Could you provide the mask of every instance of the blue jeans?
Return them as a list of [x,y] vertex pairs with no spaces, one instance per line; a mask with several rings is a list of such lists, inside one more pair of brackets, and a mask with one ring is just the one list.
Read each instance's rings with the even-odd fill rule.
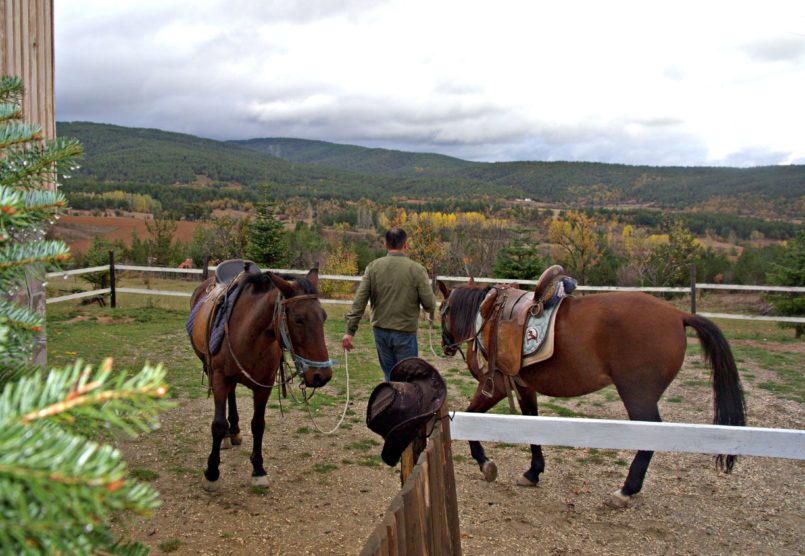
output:
[[418,356],[418,346],[416,333],[410,333],[378,328],[373,329],[378,357],[385,377],[385,381],[389,381],[392,367],[399,361],[406,358]]

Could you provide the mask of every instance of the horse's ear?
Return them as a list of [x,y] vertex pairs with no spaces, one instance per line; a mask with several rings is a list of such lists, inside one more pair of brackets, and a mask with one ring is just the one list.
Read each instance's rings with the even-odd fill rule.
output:
[[314,267],[310,270],[306,276],[306,278],[314,287],[318,287],[318,272],[319,270],[318,265],[318,261]]
[[295,293],[293,287],[290,282],[284,279],[278,275],[271,272],[267,272],[267,273],[274,284],[282,293],[286,298],[292,297]]
[[471,287],[476,285],[474,278],[474,277],[471,276],[469,277],[468,286],[472,286]]
[[443,282],[441,280],[437,280],[438,287],[443,296],[445,300],[449,297],[451,291],[449,287]]

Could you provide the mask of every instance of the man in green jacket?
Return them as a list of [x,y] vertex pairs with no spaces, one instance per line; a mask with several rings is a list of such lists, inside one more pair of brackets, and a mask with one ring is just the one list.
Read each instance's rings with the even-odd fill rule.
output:
[[358,289],[351,309],[347,316],[347,329],[342,341],[343,348],[350,352],[353,348],[352,339],[358,328],[359,322],[363,315],[367,302],[371,302],[370,320],[373,329],[378,357],[387,382],[390,378],[390,372],[395,363],[405,358],[418,356],[418,347],[416,334],[420,305],[430,314],[435,310],[436,300],[425,268],[407,257],[406,252],[408,247],[406,231],[398,227],[392,227],[385,235],[385,246],[388,252],[386,256],[376,259],[368,264]]

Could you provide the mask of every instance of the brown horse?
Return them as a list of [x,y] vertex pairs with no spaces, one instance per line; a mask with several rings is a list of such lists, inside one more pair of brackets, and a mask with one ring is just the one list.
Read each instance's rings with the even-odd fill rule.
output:
[[[522,415],[538,415],[537,393],[560,397],[580,396],[614,384],[631,420],[660,422],[658,400],[680,370],[686,350],[686,326],[693,328],[702,344],[705,360],[711,368],[716,425],[745,425],[745,405],[739,377],[729,345],[720,330],[708,319],[678,310],[669,304],[648,294],[620,292],[565,298],[559,307],[555,323],[555,343],[553,356],[545,361],[521,368],[516,386]],[[454,355],[462,342],[476,342],[476,316],[490,288],[469,284],[451,289],[438,282],[445,301],[442,305],[442,348],[447,355]],[[479,384],[466,412],[486,412],[507,395],[505,377],[499,372],[493,373],[494,390],[488,382],[488,376],[469,367]],[[613,494],[612,502],[621,506],[627,504],[630,496],[640,491],[653,451],[637,451],[623,486]],[[531,466],[516,483],[521,486],[536,486],[545,465],[540,445],[531,445]],[[496,466],[485,454],[479,441],[470,441],[471,453],[489,482],[497,477]],[[717,456],[718,465],[728,473],[732,468],[736,456]]]
[[[240,276],[241,292],[232,310],[220,349],[213,355],[209,355],[209,323],[223,286],[215,284],[215,278],[206,279],[193,293],[191,304],[194,314],[190,337],[194,351],[202,361],[214,399],[215,411],[212,427],[212,448],[204,474],[206,489],[215,491],[219,474],[220,450],[225,439],[236,445],[242,443],[235,397],[235,387],[238,382],[253,390],[254,411],[251,427],[253,436],[252,465],[252,485],[264,485],[268,483],[262,455],[262,440],[265,427],[265,410],[285,349],[291,353],[296,369],[296,375],[301,376],[305,387],[317,388],[325,385],[331,379],[332,371],[324,336],[325,313],[320,304],[317,291],[318,271],[313,268],[305,278],[268,272]],[[226,415],[227,401],[229,406],[228,420]]]

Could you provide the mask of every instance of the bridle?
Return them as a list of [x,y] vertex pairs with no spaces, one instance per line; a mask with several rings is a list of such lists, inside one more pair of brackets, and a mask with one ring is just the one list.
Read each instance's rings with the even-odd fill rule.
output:
[[455,349],[461,354],[463,359],[466,361],[466,357],[460,346],[465,342],[472,340],[474,337],[456,341],[447,326],[448,320],[447,316],[449,309],[449,297],[443,303],[440,309],[440,317],[442,325],[443,349],[445,352],[449,349]]
[[[296,353],[289,332],[287,324],[287,305],[306,300],[318,300],[318,295],[314,294],[307,294],[286,298],[279,291],[275,303],[274,319],[275,325],[280,341],[280,346],[284,353],[286,351],[291,355],[296,371],[292,376],[298,376],[302,377],[310,368],[323,368],[335,366],[336,362],[330,359],[323,361],[310,360]],[[284,364],[285,359],[283,355],[282,360]]]
[[[323,361],[310,360],[295,352],[287,325],[287,305],[301,300],[317,300],[318,296],[314,294],[307,294],[286,298],[278,290],[273,319],[275,332],[279,338],[279,342],[281,350],[280,367],[280,373],[282,377],[280,383],[283,387],[297,376],[302,377],[311,368],[322,368],[335,366],[336,362],[330,359]],[[230,353],[241,373],[257,386],[264,388],[271,388],[277,384],[276,377],[271,385],[263,384],[254,379],[239,361],[232,348],[227,323],[226,328],[226,338]],[[287,366],[285,355],[286,350],[291,355],[296,371],[286,378],[284,373]],[[306,387],[303,379],[300,386],[304,392]]]

